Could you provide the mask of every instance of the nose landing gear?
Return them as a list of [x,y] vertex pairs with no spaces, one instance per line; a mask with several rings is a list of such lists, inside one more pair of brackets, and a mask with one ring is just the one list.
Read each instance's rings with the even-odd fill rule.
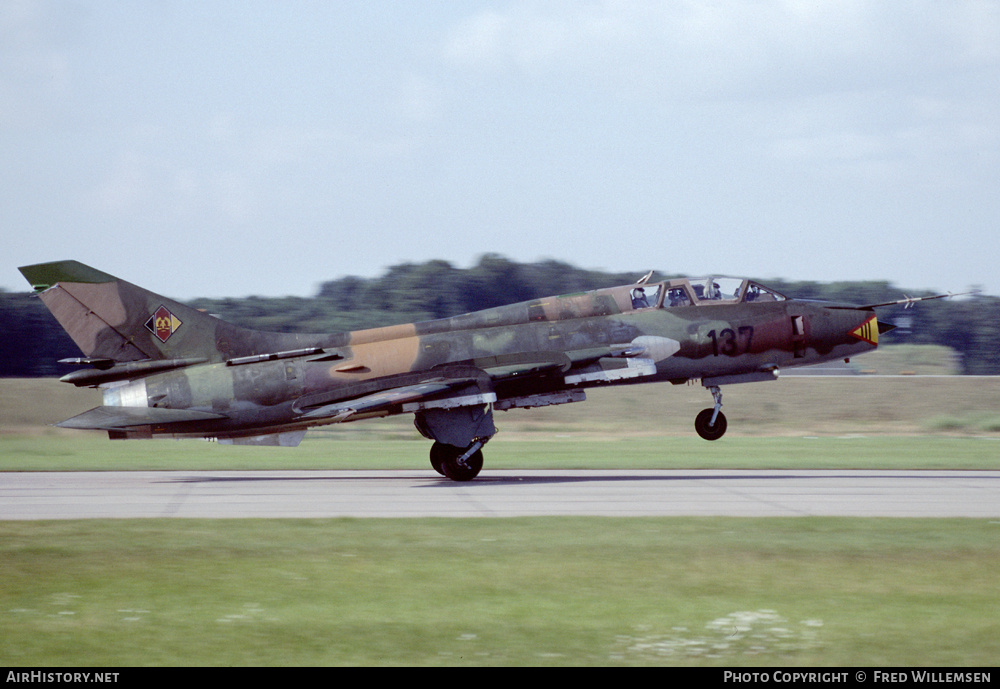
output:
[[727,429],[727,421],[725,415],[721,412],[722,402],[722,394],[720,386],[710,386],[709,390],[713,395],[715,402],[714,407],[702,410],[695,418],[695,429],[699,436],[706,440],[716,440],[722,437]]

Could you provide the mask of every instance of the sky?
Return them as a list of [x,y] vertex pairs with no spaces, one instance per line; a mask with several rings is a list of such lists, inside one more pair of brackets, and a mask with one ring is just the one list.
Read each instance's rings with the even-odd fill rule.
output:
[[2,0],[0,18],[0,288],[25,291],[17,266],[73,258],[173,298],[314,295],[322,282],[349,275],[376,277],[395,264],[443,259],[465,269],[489,252],[524,262],[553,259],[584,268],[694,275],[717,274],[799,280],[888,280],[903,289],[1000,291],[1000,0],[486,0],[438,1]]

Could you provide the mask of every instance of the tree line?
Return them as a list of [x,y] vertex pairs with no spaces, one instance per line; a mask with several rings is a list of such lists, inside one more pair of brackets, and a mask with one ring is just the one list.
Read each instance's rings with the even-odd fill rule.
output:
[[[251,297],[191,300],[190,305],[208,311],[223,319],[248,328],[282,332],[338,332],[445,317],[544,296],[571,293],[635,282],[645,271],[614,273],[583,269],[553,260],[522,264],[495,254],[486,254],[472,268],[462,269],[442,260],[395,265],[377,278],[349,276],[322,283],[315,297]],[[879,310],[879,318],[902,326],[882,336],[881,343],[934,344],[949,346],[960,354],[964,374],[1000,375],[1000,297],[977,296],[966,299],[923,302],[908,310],[896,306]],[[28,293],[0,292],[0,377],[57,376],[72,370],[57,360],[80,355],[77,348],[36,297]],[[904,292],[887,281],[871,281],[826,283],[765,279],[760,282],[790,297],[856,303],[876,303],[899,300]],[[675,276],[665,272],[656,272],[654,279]],[[928,295],[924,292],[907,292],[912,296]]]

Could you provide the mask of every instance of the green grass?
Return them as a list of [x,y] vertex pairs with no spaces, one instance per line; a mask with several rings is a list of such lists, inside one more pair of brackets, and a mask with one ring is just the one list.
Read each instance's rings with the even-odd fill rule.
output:
[[995,433],[1000,432],[1000,414],[984,412],[961,415],[945,414],[928,418],[924,421],[924,425],[928,430],[958,433]]
[[172,520],[2,523],[0,529],[0,658],[10,665],[636,665],[993,665],[1000,652],[1000,621],[995,615],[1000,524],[984,520],[801,519],[617,519],[527,518],[495,520]]
[[[687,469],[691,468],[788,469],[933,469],[1000,470],[1000,438],[993,436],[954,436],[732,437],[710,443],[695,437],[641,437],[617,439],[581,437],[565,434],[561,437],[500,435],[487,446],[485,472],[495,469]],[[59,434],[44,436],[0,436],[0,471],[177,470],[304,470],[389,469],[430,470],[428,458],[429,443],[420,439],[401,440],[359,436],[307,438],[299,448],[232,447],[192,440],[110,441],[101,434],[80,433],[70,436]]]
[[[648,518],[527,518],[459,520],[176,520],[0,522],[0,662],[14,666],[257,665],[603,665],[992,666],[1000,655],[997,570],[1000,565],[1000,524],[992,520]],[[728,436],[711,444],[693,436],[692,418],[711,398],[701,387],[658,385],[591,391],[585,404],[496,415],[501,433],[486,447],[487,468],[754,468],[997,469],[1000,465],[1000,379],[936,378],[793,379],[725,389]],[[0,470],[399,468],[428,470],[427,445],[404,417],[313,430],[299,448],[230,447],[195,441],[109,441],[104,434],[60,431],[46,426],[100,403],[93,393],[50,381],[0,381]]]
[[881,346],[876,350],[852,358],[850,366],[854,370],[885,375],[957,375],[960,369],[959,356],[952,348],[939,345],[900,345]]

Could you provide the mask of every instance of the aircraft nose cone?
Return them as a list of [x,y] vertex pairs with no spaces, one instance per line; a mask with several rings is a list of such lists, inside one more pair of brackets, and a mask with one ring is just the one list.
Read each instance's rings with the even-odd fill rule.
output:
[[881,329],[874,312],[867,312],[863,314],[863,321],[854,328],[850,330],[848,334],[852,337],[872,345],[878,346],[878,339]]
[[813,322],[810,335],[810,340],[816,349],[822,351],[839,346],[848,346],[855,354],[878,347],[879,333],[888,331],[878,322],[874,311],[839,307],[825,309]]

